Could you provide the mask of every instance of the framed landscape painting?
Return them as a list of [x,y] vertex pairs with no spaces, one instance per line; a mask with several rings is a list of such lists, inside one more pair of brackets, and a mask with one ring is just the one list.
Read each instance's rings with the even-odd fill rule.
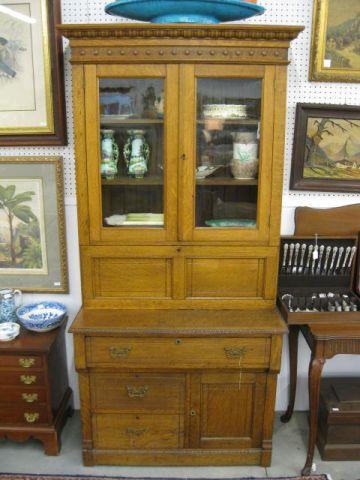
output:
[[310,80],[315,81],[342,82],[360,82],[360,0],[314,0],[313,27],[310,66]]
[[290,188],[294,190],[309,190],[343,192],[360,192],[360,107],[354,106],[307,104],[298,104],[296,113],[295,132]]
[[68,291],[68,281],[66,257],[63,193],[62,161],[61,157],[0,157],[0,288],[17,288],[24,291],[39,292],[59,292],[63,293]]
[[55,24],[60,22],[60,0],[3,0],[0,5],[0,146],[39,145],[65,145],[66,139],[62,48],[61,37],[56,33]]

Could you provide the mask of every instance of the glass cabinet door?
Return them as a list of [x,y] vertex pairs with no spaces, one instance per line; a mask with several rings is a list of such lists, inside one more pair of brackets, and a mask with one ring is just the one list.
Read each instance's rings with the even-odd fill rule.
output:
[[[184,109],[183,121],[190,124],[188,140],[184,137],[183,185],[185,189],[192,189],[185,196],[185,211],[193,211],[192,218],[185,214],[184,238],[191,240],[247,240],[263,238],[268,228],[268,219],[264,218],[266,200],[269,199],[272,155],[270,148],[266,153],[265,145],[272,145],[272,106],[266,107],[263,101],[266,81],[263,67],[220,67],[190,66],[183,68],[183,80],[186,85],[186,91],[193,91],[193,98]],[[192,198],[192,204],[186,200]]]
[[[168,91],[174,88],[165,67],[97,67],[96,82],[92,79],[94,86],[93,97],[87,99],[87,117],[92,123],[89,137],[92,167],[88,173],[90,180],[89,188],[94,188],[94,192],[89,195],[94,201],[94,209],[90,208],[90,216],[92,220],[91,232],[97,240],[127,239],[141,242],[172,239],[176,234],[176,207],[173,212],[170,206],[175,204],[172,196],[176,195],[177,154],[173,139],[176,135],[177,120],[174,116],[174,102],[168,98]],[[173,89],[169,96],[174,97]],[[171,130],[171,142],[168,134]],[[172,110],[169,114],[169,103]],[[101,206],[95,205],[97,201]]]

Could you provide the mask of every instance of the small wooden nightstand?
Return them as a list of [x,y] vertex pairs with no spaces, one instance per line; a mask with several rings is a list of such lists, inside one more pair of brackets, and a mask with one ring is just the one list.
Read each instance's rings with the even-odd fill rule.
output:
[[33,333],[22,329],[18,338],[10,342],[0,342],[0,439],[9,439],[22,442],[32,437],[42,441],[46,455],[57,455],[60,450],[60,432],[68,416],[73,413],[72,400],[72,391],[69,387],[64,334],[66,325],[66,320],[62,327],[47,333]]

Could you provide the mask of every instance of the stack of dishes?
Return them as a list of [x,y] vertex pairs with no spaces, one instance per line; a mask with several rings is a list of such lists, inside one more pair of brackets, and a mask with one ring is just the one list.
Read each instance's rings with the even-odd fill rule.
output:
[[203,117],[213,119],[243,119],[247,118],[247,105],[223,104],[209,104],[204,106],[203,111]]

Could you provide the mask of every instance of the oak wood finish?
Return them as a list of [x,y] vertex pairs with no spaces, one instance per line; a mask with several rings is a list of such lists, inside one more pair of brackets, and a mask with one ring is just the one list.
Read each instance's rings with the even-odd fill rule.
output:
[[[330,359],[339,354],[360,354],[360,328],[357,321],[348,320],[347,312],[340,315],[328,316],[328,322],[318,322],[317,315],[308,314],[307,321],[304,325],[301,317],[298,324],[293,323],[289,325],[290,335],[289,347],[290,361],[290,396],[287,411],[280,419],[284,422],[290,421],[293,412],[296,392],[298,336],[300,329],[311,350],[311,356],[308,376],[309,394],[310,423],[307,454],[305,464],[302,470],[302,475],[310,475],[316,441],[318,434],[317,430],[321,374],[326,360]],[[297,208],[295,218],[295,229],[296,235],[312,235],[316,233],[320,235],[333,236],[343,235],[352,236],[357,235],[360,227],[359,221],[360,205],[348,206],[330,209],[312,209],[305,207]]]
[[[78,203],[83,299],[83,306],[71,328],[74,335],[76,368],[79,374],[81,413],[83,429],[83,459],[85,464],[152,465],[270,465],[275,396],[284,324],[275,308],[280,216],[285,113],[286,70],[290,41],[300,33],[301,27],[275,27],[228,25],[156,25],[135,23],[116,25],[61,25],[58,29],[70,40],[74,99]],[[196,151],[196,108],[196,80],[201,78],[258,79],[262,82],[262,112],[261,170],[259,180],[229,182],[229,178],[209,178],[195,181]],[[163,177],[153,172],[143,179],[122,178],[111,180],[101,179],[99,169],[99,125],[124,127],[124,119],[101,115],[99,109],[99,81],[104,78],[154,78],[163,80],[165,94],[164,119],[129,119],[132,126],[139,124],[163,129]],[[258,217],[255,229],[195,228],[195,185],[218,187],[232,184],[239,188],[258,188]],[[102,226],[102,189],[129,188],[140,185],[163,190],[165,223],[161,228],[110,228]],[[236,125],[254,122],[241,120]]]
[[40,334],[22,330],[19,337],[11,342],[0,342],[0,439],[7,439],[22,442],[32,437],[40,440],[44,446],[44,450],[47,455],[57,455],[60,450],[60,432],[68,416],[72,414],[72,392],[69,386],[66,362],[65,335],[66,320],[61,328],[46,333]]

